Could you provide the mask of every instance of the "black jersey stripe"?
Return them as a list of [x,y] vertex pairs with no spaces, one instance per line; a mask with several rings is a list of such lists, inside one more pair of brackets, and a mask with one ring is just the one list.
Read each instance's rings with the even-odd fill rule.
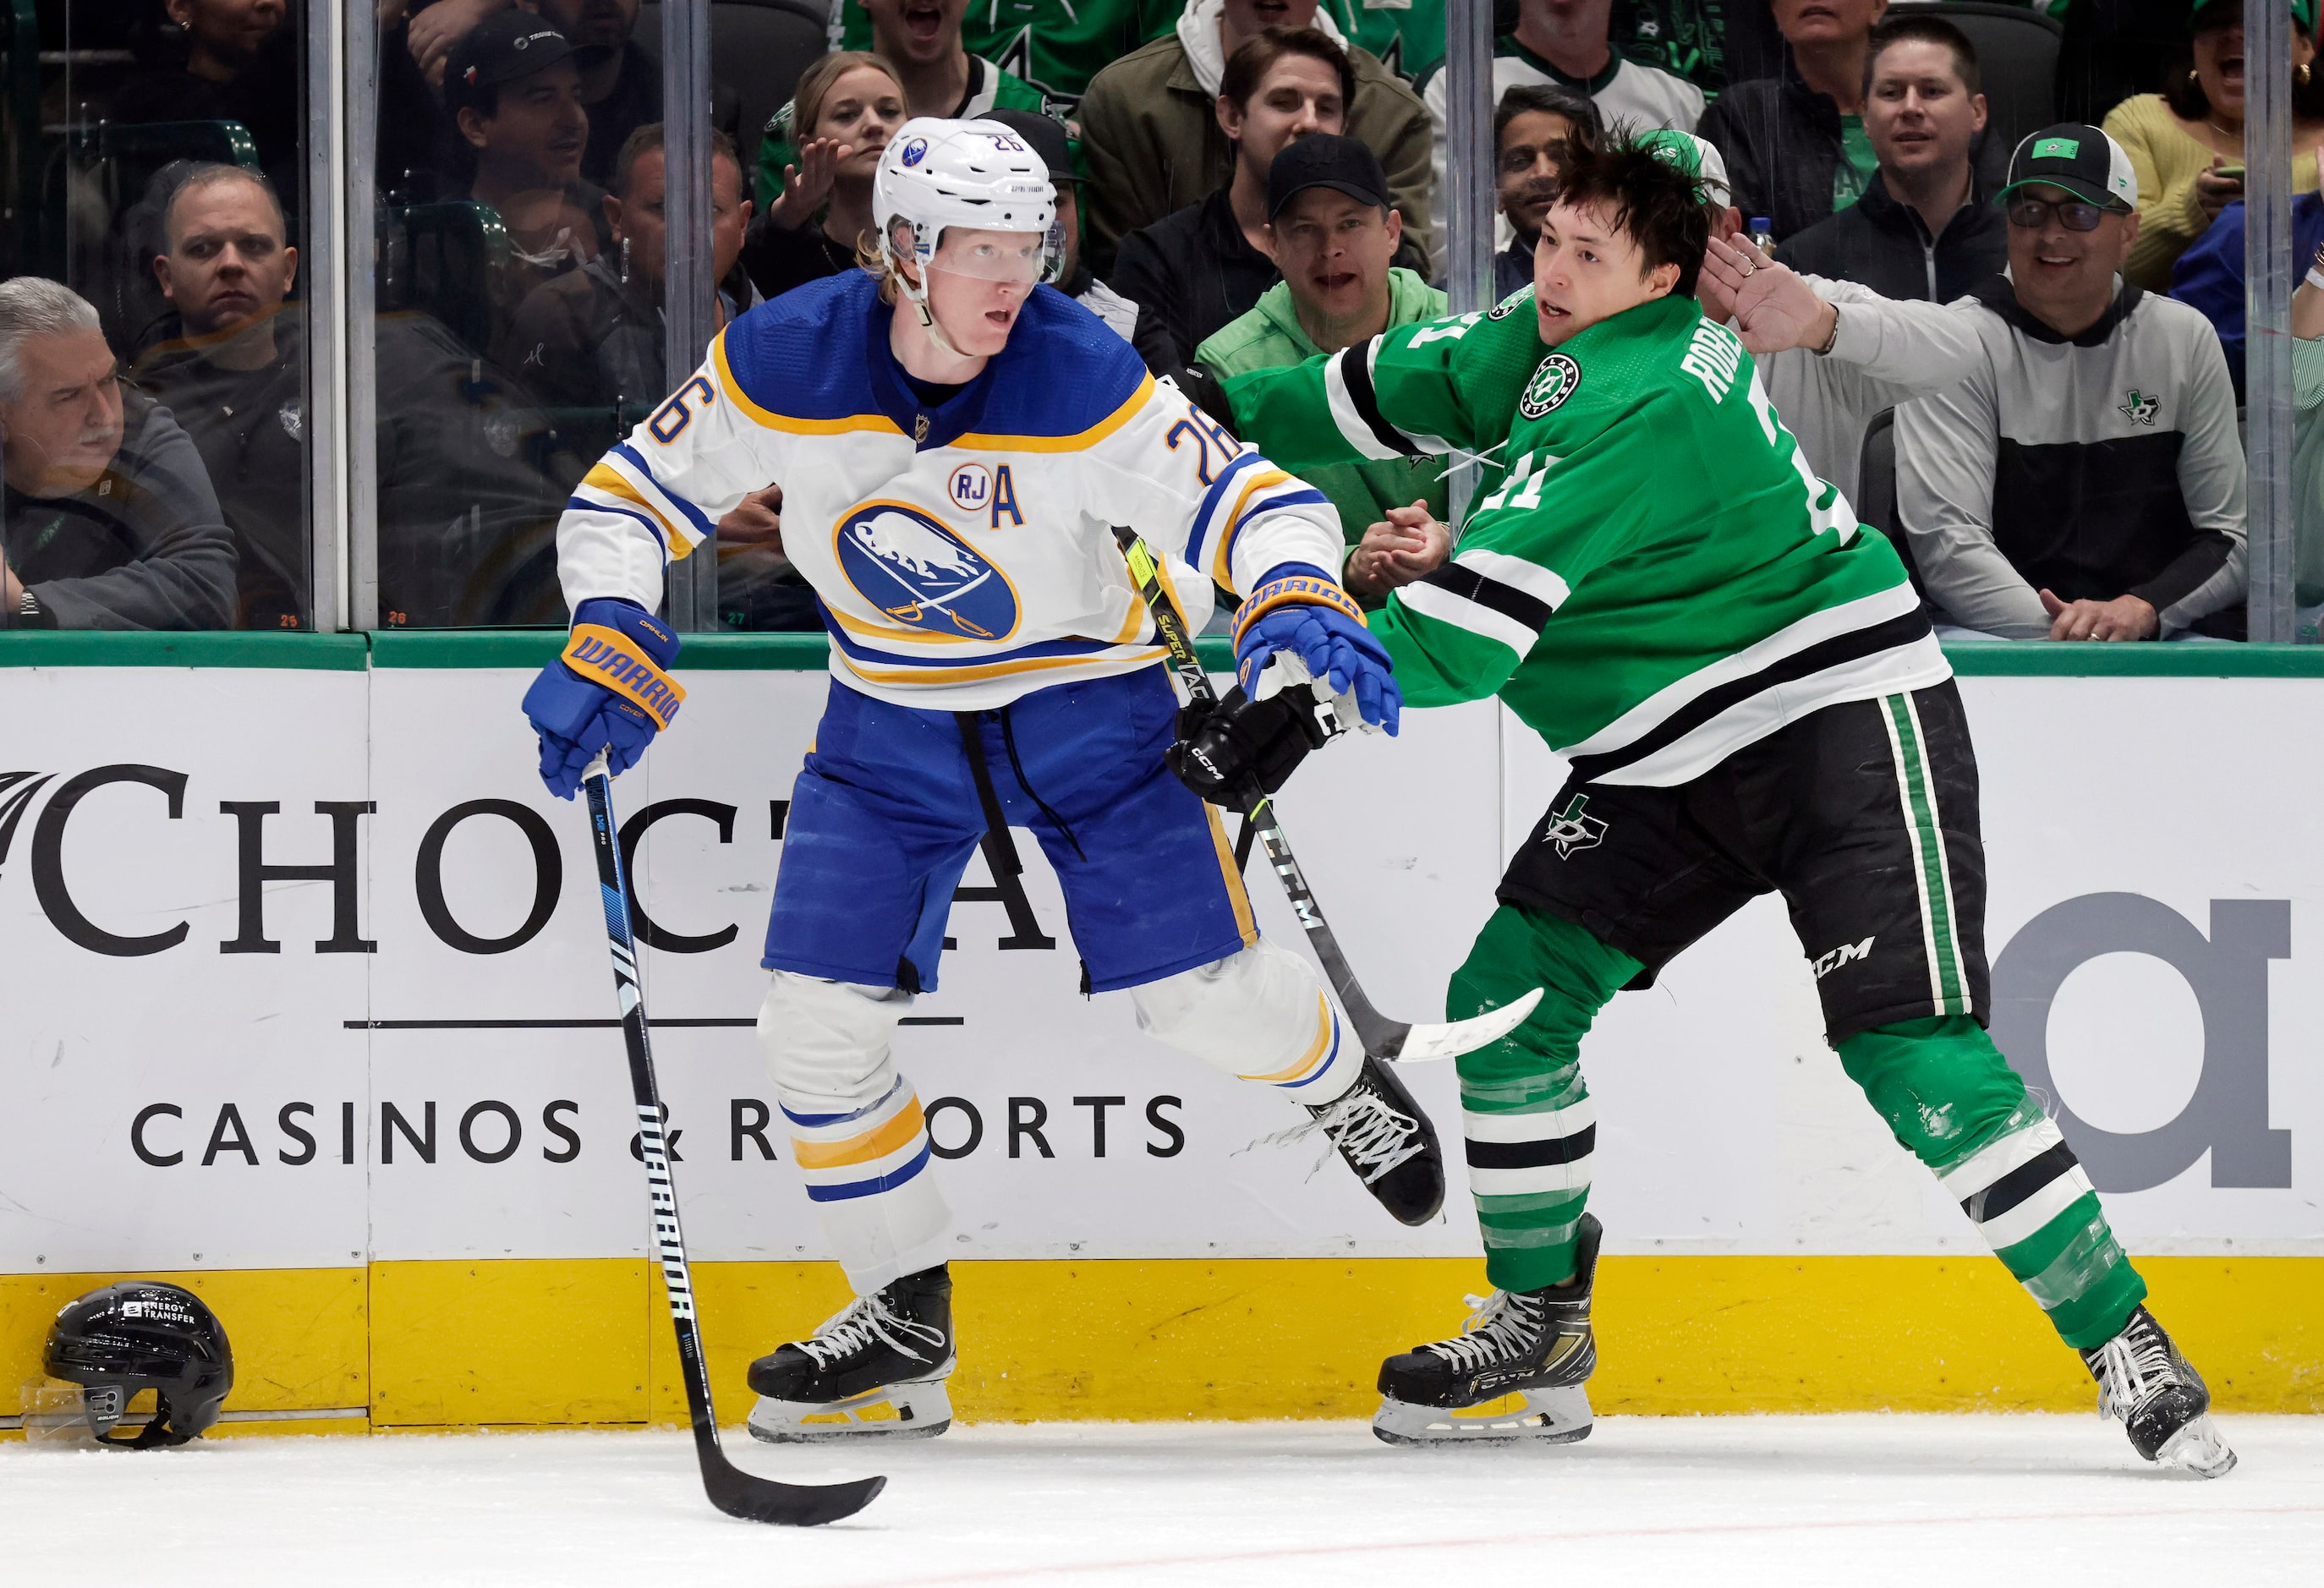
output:
[[1621,747],[1598,754],[1575,757],[1570,762],[1573,781],[1589,782],[1662,750],[1729,709],[1771,688],[1917,642],[1933,632],[1926,609],[1918,609],[1881,623],[1835,636],[1777,660],[1756,672],[1711,689],[1675,711],[1648,733]]
[[1973,1220],[1981,1223],[2005,1214],[2076,1167],[2079,1161],[2070,1146],[2061,1141],[2009,1172],[1986,1189],[1961,1201],[1962,1208]]
[[1554,611],[1549,604],[1511,585],[1490,578],[1473,568],[1456,562],[1448,562],[1425,577],[1422,581],[1507,616],[1538,634]]
[[1349,346],[1340,355],[1342,379],[1355,410],[1380,444],[1404,456],[1420,456],[1420,448],[1386,418],[1379,407],[1370,367],[1370,354],[1379,338],[1374,337]]
[[1590,1156],[1594,1147],[1594,1123],[1567,1136],[1517,1142],[1498,1142],[1464,1139],[1465,1160],[1471,1168],[1499,1169],[1542,1168],[1571,1163]]

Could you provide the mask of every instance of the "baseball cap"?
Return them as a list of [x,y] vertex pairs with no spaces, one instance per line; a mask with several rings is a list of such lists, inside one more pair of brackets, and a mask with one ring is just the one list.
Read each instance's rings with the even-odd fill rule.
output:
[[1725,204],[1730,185],[1723,158],[1716,147],[1691,133],[1668,129],[1654,129],[1635,137],[1633,146],[1653,152],[1657,158],[1696,178],[1707,201]]
[[977,118],[1006,126],[1024,140],[1047,168],[1052,183],[1078,183],[1081,180],[1073,168],[1069,138],[1064,125],[1052,116],[1038,112],[1018,109],[993,109]]
[[1377,155],[1361,141],[1336,134],[1316,134],[1294,141],[1277,154],[1268,171],[1267,216],[1270,222],[1297,193],[1318,186],[1335,189],[1365,203],[1385,208],[1391,206],[1385,172]]
[[602,60],[610,52],[603,49],[574,46],[561,32],[530,13],[512,9],[488,15],[453,45],[447,54],[443,88],[447,108],[454,111],[476,103],[484,88],[506,84],[536,73],[558,61],[571,58],[584,70]]
[[2135,208],[2138,195],[2137,180],[2125,150],[2109,135],[2087,124],[2059,124],[2031,134],[2018,144],[2009,162],[2006,183],[1995,197],[1997,204],[2016,189],[2033,182],[2055,186],[2108,209],[2127,211]]
[[[2193,0],[2190,14],[2190,24],[2200,28],[2207,13],[2226,9],[2232,13],[2228,16],[2212,18],[2213,25],[2227,25],[2242,18],[2243,8],[2238,0]],[[2317,0],[2290,0],[2290,13],[2304,32],[2313,36],[2316,28]]]

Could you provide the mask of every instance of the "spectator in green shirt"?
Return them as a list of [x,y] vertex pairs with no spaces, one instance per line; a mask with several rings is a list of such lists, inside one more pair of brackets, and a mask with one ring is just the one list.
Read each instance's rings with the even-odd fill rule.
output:
[[[1316,134],[1286,145],[1268,169],[1268,233],[1282,280],[1267,291],[1254,308],[1201,343],[1196,360],[1222,384],[1231,404],[1242,376],[1341,350],[1383,331],[1444,315],[1447,298],[1414,272],[1390,265],[1403,237],[1380,161],[1364,143],[1333,134]],[[1332,499],[1351,549],[1342,581],[1360,598],[1374,602],[1422,572],[1419,522],[1444,518],[1443,457],[1433,456],[1323,465],[1302,471],[1302,477]]]

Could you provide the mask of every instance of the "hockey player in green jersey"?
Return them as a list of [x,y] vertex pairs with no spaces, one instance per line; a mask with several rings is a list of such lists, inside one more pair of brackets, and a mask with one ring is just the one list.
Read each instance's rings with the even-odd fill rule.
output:
[[[2087,1365],[2140,1455],[2218,1476],[2235,1461],[2209,1421],[2207,1389],[2143,1304],[2146,1293],[2070,1149],[1989,1039],[1976,762],[1951,671],[1895,553],[1805,463],[1736,335],[1703,316],[1692,294],[1712,222],[1681,134],[1573,156],[1536,252],[1536,283],[1489,311],[1392,329],[1343,351],[1226,383],[1240,430],[1286,466],[1459,450],[1491,460],[1453,559],[1397,593],[1372,622],[1411,707],[1498,697],[1571,762],[1571,776],[1499,884],[1498,905],[1447,993],[1450,1014],[1466,1017],[1545,986],[1541,1005],[1508,1039],[1459,1059],[1467,1158],[1493,1292],[1462,1334],[1388,1360],[1376,1430],[1393,1442],[1582,1438],[1589,1430],[1590,1297],[1600,1233],[1586,1205],[1595,1131],[1577,1048],[1597,1013],[1760,893],[1780,891],[1815,972],[1830,1042],[1898,1141],[1925,1162]],[[1507,1416],[1458,1414],[1514,1392],[1526,1406]],[[1231,787],[1241,769],[1222,752],[1206,764]]]

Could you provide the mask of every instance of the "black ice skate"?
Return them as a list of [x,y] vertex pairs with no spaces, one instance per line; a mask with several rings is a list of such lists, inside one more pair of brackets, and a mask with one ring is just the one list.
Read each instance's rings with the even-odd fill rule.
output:
[[[1570,1443],[1587,1437],[1593,1421],[1584,1385],[1597,1362],[1590,1307],[1603,1229],[1594,1216],[1584,1213],[1579,1223],[1574,1283],[1567,1287],[1469,1298],[1475,1309],[1463,1334],[1386,1360],[1378,1382],[1384,1398],[1371,1425],[1377,1436],[1390,1444],[1425,1445],[1466,1443]],[[1523,1394],[1525,1406],[1500,1413],[1461,1417],[1455,1412],[1512,1394]]]
[[[747,1420],[752,1436],[770,1443],[807,1443],[860,1437],[932,1437],[948,1427],[952,1411],[943,1381],[954,1370],[948,1268],[942,1265],[899,1278],[875,1294],[861,1297],[818,1327],[813,1338],[787,1344],[752,1363],[747,1382],[761,1397]],[[892,1409],[893,1418],[872,1418],[864,1414],[884,1407]],[[838,1421],[809,1422],[807,1418],[835,1416]]]
[[2080,1353],[2099,1386],[2099,1413],[2123,1422],[2135,1449],[2144,1459],[2210,1478],[2224,1476],[2237,1462],[2208,1416],[2209,1398],[2205,1383],[2144,1306],[2139,1306],[2118,1334],[2098,1348]]
[[1331,1103],[1309,1109],[1314,1129],[1320,1126],[1374,1197],[1400,1223],[1415,1227],[1433,1220],[1441,1209],[1446,1189],[1442,1153],[1433,1125],[1398,1078],[1376,1058],[1367,1057],[1355,1085]]

